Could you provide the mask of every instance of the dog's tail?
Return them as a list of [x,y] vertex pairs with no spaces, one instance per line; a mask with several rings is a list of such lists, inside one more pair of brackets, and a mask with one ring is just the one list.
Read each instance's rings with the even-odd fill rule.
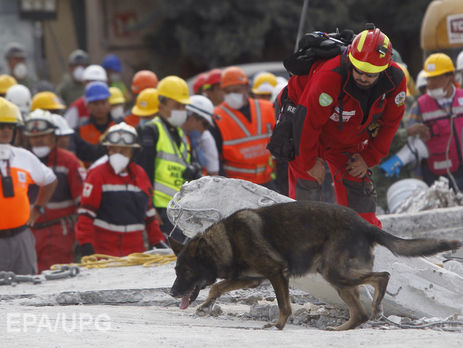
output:
[[410,257],[425,256],[433,255],[434,254],[445,251],[459,249],[462,245],[461,241],[454,240],[447,240],[430,238],[408,239],[404,239],[394,236],[375,226],[371,225],[373,227],[371,231],[375,242],[387,248],[393,253],[397,255]]

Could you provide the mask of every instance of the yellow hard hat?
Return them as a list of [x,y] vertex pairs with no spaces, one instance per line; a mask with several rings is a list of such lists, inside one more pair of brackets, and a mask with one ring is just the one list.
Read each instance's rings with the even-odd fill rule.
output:
[[191,102],[189,97],[189,93],[187,84],[184,80],[179,77],[171,75],[164,78],[160,81],[157,87],[158,95],[172,99],[180,103],[185,104],[190,104]]
[[17,112],[18,110],[16,106],[2,97],[0,97],[0,123],[8,123],[17,124],[18,122],[18,114]]
[[57,95],[52,92],[46,91],[42,92],[40,92],[35,95],[34,96],[32,100],[31,111],[33,111],[37,109],[48,110],[60,110],[65,109],[65,107],[60,101]]
[[272,94],[273,90],[276,86],[277,84],[277,80],[275,75],[269,72],[263,72],[256,75],[253,82],[252,91],[255,94]]
[[449,56],[443,53],[434,53],[429,56],[424,63],[424,67],[425,77],[430,77],[442,75],[446,73],[453,72],[455,71],[455,68],[453,62]]
[[120,89],[116,87],[110,87],[109,90],[110,94],[109,103],[112,105],[125,103],[125,99]]
[[146,88],[138,95],[136,100],[136,104],[131,110],[133,114],[140,117],[149,116],[155,115],[158,111],[159,104],[158,93],[157,89],[153,88]]
[[0,94],[6,94],[7,90],[12,86],[17,84],[17,83],[16,79],[12,76],[6,74],[2,74],[1,76],[0,74]]

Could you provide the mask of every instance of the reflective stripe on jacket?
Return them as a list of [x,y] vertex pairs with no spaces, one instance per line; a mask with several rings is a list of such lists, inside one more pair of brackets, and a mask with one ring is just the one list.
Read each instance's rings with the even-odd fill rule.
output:
[[270,102],[262,100],[249,98],[249,103],[250,107],[251,121],[248,120],[239,110],[233,109],[224,102],[215,109],[216,119],[216,123],[219,128],[223,141],[222,152],[224,168],[227,177],[234,178],[238,178],[260,184],[270,181],[272,169],[269,164],[270,152],[265,148],[268,142],[275,123],[274,109]]
[[173,195],[178,192],[185,181],[183,178],[183,173],[186,168],[186,164],[190,162],[190,149],[189,144],[182,130],[178,128],[179,134],[182,140],[179,148],[172,138],[164,123],[157,116],[151,123],[157,127],[159,136],[156,146],[156,151],[154,181],[154,190],[153,203],[156,208],[166,208]]
[[[424,123],[430,128],[431,138],[426,142],[429,152],[429,157],[427,161],[429,169],[436,175],[442,175],[447,173],[447,167],[451,172],[455,172],[461,164],[463,125],[463,89],[457,88],[455,94],[452,104],[451,112],[453,115],[453,132],[450,131],[452,127],[450,113],[440,107],[435,99],[425,94],[418,99],[418,103]],[[446,149],[450,139],[448,158],[446,158]]]

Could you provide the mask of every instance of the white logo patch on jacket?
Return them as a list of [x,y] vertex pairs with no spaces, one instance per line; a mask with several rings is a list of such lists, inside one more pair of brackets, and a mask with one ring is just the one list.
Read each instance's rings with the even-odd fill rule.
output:
[[[342,116],[343,118],[343,122],[347,122],[349,121],[351,117],[355,116],[356,110],[348,111],[343,110]],[[336,122],[339,122],[339,107],[335,107],[334,113],[330,116],[330,119]]]

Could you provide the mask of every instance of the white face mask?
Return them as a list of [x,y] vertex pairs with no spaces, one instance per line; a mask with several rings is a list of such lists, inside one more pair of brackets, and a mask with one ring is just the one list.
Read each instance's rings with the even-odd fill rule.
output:
[[426,93],[431,97],[435,99],[441,99],[446,97],[447,92],[441,87],[440,88],[432,89],[427,89]]
[[0,160],[6,160],[10,158],[11,150],[11,148],[9,144],[0,144]]
[[463,83],[463,70],[462,72],[458,72],[455,74],[455,78],[456,82],[458,82],[462,87]]
[[116,174],[118,174],[122,172],[128,165],[131,159],[119,153],[116,153],[109,156],[109,162],[111,166],[114,170]]
[[32,151],[37,157],[42,158],[46,157],[50,152],[51,149],[47,146],[38,146],[36,147],[32,147]]
[[187,118],[187,114],[186,110],[171,110],[171,114],[169,118],[167,120],[171,125],[177,127],[181,127],[185,122]]
[[18,79],[22,79],[26,77],[27,75],[28,70],[26,64],[22,62],[17,64],[16,64],[13,70],[13,75]]
[[123,105],[118,105],[111,110],[111,114],[112,118],[114,121],[118,121],[124,118],[124,109]]
[[73,78],[77,81],[82,82],[83,80],[83,75],[85,68],[82,66],[78,66],[73,70],[72,75],[73,73]]
[[240,109],[244,104],[244,97],[242,93],[229,93],[225,95],[224,100],[231,108],[236,109]]

